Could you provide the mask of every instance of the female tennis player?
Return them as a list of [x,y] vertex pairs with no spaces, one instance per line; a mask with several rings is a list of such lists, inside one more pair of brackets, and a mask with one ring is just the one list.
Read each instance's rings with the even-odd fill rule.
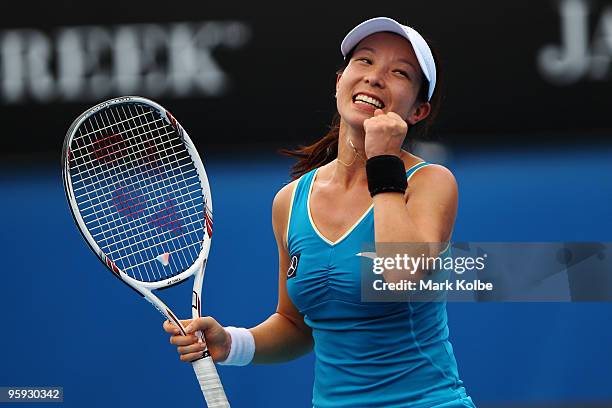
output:
[[[460,379],[448,334],[445,302],[392,302],[370,303],[361,301],[360,254],[364,243],[380,242],[401,243],[442,243],[450,240],[457,208],[457,185],[451,172],[442,166],[430,164],[402,149],[408,135],[428,122],[436,105],[436,64],[429,46],[418,32],[391,19],[380,17],[363,22],[348,33],[340,46],[346,63],[336,80],[337,125],[317,143],[292,152],[299,159],[293,169],[296,179],[277,193],[272,207],[273,228],[279,251],[279,299],[276,312],[261,324],[250,329],[222,326],[209,316],[186,322],[188,332],[203,331],[213,360],[221,364],[240,365],[289,361],[314,349],[316,359],[313,407],[474,407]],[[203,347],[193,335],[181,336],[173,325],[166,321],[164,325],[184,362],[201,357]]]

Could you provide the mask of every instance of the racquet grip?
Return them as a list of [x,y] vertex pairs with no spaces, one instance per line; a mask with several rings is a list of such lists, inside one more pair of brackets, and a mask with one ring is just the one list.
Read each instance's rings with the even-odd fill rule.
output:
[[208,356],[192,363],[195,373],[207,404],[208,408],[229,408],[230,406],[226,396],[214,363],[212,357]]

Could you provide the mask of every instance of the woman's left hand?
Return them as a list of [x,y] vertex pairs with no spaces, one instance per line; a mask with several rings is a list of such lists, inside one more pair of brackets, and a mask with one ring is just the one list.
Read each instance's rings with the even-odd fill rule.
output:
[[365,134],[365,153],[367,158],[382,155],[395,155],[399,157],[401,153],[401,148],[408,130],[408,124],[397,114],[393,112],[386,113],[380,109],[376,109],[373,117],[366,119],[363,123]]

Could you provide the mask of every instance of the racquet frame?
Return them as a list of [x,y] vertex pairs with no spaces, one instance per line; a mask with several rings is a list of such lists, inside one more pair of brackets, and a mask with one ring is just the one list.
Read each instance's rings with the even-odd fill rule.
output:
[[[93,251],[117,278],[139,293],[163,315],[177,326],[183,335],[186,335],[185,328],[177,317],[167,305],[153,293],[154,290],[167,288],[182,282],[193,275],[194,279],[192,295],[192,319],[201,318],[201,295],[204,273],[210,248],[212,231],[212,202],[207,175],[199,155],[187,133],[171,114],[160,105],[148,99],[136,96],[124,96],[103,102],[87,110],[74,121],[67,132],[62,151],[62,173],[66,195],[74,219],[82,235]],[[100,248],[91,234],[82,217],[75,198],[70,171],[70,146],[75,133],[86,120],[102,110],[123,104],[144,104],[157,110],[160,114],[182,139],[198,173],[203,193],[206,228],[200,252],[194,263],[187,270],[163,280],[148,282],[144,282],[133,278],[119,268]],[[209,408],[230,407],[208,348],[203,351],[202,358],[192,362],[199,383]],[[202,333],[197,332],[198,336],[203,339]]]

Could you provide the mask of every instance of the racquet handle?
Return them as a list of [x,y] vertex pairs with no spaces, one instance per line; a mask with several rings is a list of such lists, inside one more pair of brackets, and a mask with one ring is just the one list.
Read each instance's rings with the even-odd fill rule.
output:
[[197,378],[207,404],[208,408],[229,408],[230,406],[220,380],[214,363],[212,357],[209,356],[193,362],[192,364]]

